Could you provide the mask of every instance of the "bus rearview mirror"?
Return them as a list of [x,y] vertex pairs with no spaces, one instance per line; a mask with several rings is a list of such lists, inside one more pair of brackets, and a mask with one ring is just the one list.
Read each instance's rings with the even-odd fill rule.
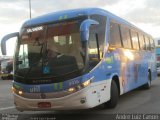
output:
[[19,37],[19,32],[14,32],[16,33],[12,33],[7,35],[2,38],[1,43],[1,49],[2,55],[6,55],[6,44],[7,40],[9,40],[11,38],[15,37]]
[[96,21],[91,19],[87,19],[85,20],[81,23],[80,30],[81,37],[81,41],[88,41],[89,39],[89,29],[91,25],[97,25],[100,23]]

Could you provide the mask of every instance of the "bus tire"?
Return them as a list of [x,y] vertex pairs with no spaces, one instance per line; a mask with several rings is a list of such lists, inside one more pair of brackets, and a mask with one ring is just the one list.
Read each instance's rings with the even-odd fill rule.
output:
[[151,85],[151,73],[152,72],[148,71],[148,80],[146,84],[144,86],[145,89],[150,89]]
[[116,82],[113,80],[112,79],[111,85],[110,98],[110,100],[104,104],[105,106],[105,108],[111,108],[109,109],[114,108],[115,108],[118,102],[119,96],[118,88]]

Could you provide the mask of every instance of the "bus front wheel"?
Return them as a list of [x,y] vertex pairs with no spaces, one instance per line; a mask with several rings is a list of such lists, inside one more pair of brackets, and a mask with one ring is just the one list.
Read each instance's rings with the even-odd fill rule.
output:
[[114,108],[115,108],[118,102],[119,96],[118,88],[116,82],[113,80],[112,79],[111,85],[110,98],[110,100],[104,104],[105,108],[111,108],[109,109]]

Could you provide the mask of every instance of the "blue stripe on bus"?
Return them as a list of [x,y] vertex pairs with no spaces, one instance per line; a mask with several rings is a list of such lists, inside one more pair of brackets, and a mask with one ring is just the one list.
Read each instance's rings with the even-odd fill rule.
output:
[[71,88],[69,87],[73,87],[76,86],[80,84],[86,80],[90,79],[86,76],[88,75],[84,76],[83,76],[84,79],[81,78],[83,77],[79,77],[78,77],[71,80],[69,80],[62,82],[49,84],[35,85],[29,85],[18,83],[14,81],[13,84],[14,87],[19,90],[23,90],[23,91],[28,93],[33,92],[55,92],[65,90]]

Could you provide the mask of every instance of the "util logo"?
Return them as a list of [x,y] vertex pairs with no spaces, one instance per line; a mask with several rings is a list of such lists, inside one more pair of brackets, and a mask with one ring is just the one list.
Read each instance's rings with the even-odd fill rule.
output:
[[29,90],[31,93],[35,93],[40,92],[40,86],[34,86],[29,89]]

